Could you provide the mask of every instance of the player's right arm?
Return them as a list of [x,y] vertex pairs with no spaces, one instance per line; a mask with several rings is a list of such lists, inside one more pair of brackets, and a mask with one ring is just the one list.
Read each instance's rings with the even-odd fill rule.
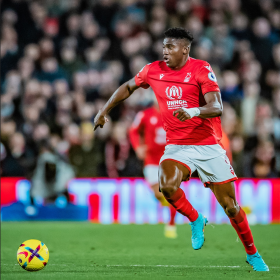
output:
[[120,86],[114,93],[101,110],[99,111],[94,120],[94,131],[99,125],[102,129],[103,125],[109,120],[105,117],[110,111],[110,110],[129,97],[134,91],[140,87],[147,89],[150,86],[147,81],[147,75],[151,64],[147,64],[147,65],[143,67],[135,77],[131,79],[127,82]]
[[120,86],[113,94],[101,110],[100,109],[94,120],[94,129],[95,131],[99,125],[103,129],[103,125],[109,120],[105,117],[113,108],[126,99],[137,89],[140,87],[136,85],[135,78],[133,78],[128,81]]

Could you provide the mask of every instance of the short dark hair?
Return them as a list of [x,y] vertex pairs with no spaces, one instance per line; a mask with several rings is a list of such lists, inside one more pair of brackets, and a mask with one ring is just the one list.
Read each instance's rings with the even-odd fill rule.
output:
[[164,32],[165,39],[166,38],[183,39],[187,39],[191,44],[194,38],[191,32],[181,27],[173,27],[175,28],[170,28]]

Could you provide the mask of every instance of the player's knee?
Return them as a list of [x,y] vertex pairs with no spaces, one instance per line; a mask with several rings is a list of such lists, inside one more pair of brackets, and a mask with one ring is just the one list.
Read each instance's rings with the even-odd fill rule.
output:
[[172,195],[178,188],[178,186],[176,186],[176,180],[175,180],[164,175],[161,175],[159,179],[160,184],[160,188],[163,194],[168,197],[172,196]]
[[237,215],[239,211],[239,207],[238,204],[230,204],[232,205],[227,205],[226,209],[225,210],[225,211],[229,218],[230,216],[231,218],[236,216]]

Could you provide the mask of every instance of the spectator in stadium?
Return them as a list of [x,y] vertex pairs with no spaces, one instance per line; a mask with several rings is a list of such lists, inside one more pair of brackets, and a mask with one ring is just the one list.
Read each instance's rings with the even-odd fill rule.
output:
[[25,177],[30,178],[33,171],[35,167],[35,151],[26,145],[24,137],[20,132],[16,132],[9,137],[8,144],[6,155],[2,162],[2,176],[13,177]]
[[222,97],[224,102],[229,102],[231,105],[236,106],[236,103],[241,100],[243,96],[243,92],[240,87],[240,84],[238,74],[233,71],[227,70],[223,72],[223,82],[221,92]]
[[63,207],[67,202],[68,197],[67,188],[67,182],[71,179],[75,177],[74,171],[70,165],[66,162],[64,158],[57,154],[52,148],[49,141],[44,140],[40,142],[40,152],[34,173],[32,177],[31,197],[33,202],[37,200],[41,200],[43,199],[46,203],[51,202],[55,202],[58,197],[60,199],[56,202],[60,204],[62,200]]
[[34,61],[27,57],[23,57],[19,60],[18,65],[18,69],[23,83],[27,82],[31,79],[33,75],[35,70],[35,66]]
[[41,62],[41,69],[36,75],[39,81],[47,81],[52,83],[53,82],[58,79],[62,79],[66,78],[66,76],[64,72],[62,71],[58,65],[57,59],[53,57],[46,57],[48,58],[44,58]]
[[240,111],[241,118],[243,130],[243,134],[247,136],[253,135],[255,132],[255,124],[256,108],[259,101],[260,95],[260,86],[258,83],[254,82],[247,82],[243,84],[244,93],[244,97],[241,102]]
[[1,77],[5,77],[8,71],[13,70],[20,56],[20,52],[18,44],[18,35],[15,29],[11,26],[5,23],[2,27],[1,46],[1,59],[2,63],[1,72]]
[[244,149],[244,140],[241,134],[235,133],[237,134],[232,135],[231,141],[232,159],[232,165],[238,177],[244,177],[244,169],[247,169],[245,162],[248,163],[243,159],[245,158]]
[[82,122],[80,129],[80,143],[72,144],[70,148],[68,153],[70,162],[74,168],[76,176],[83,178],[99,177],[104,176],[101,169],[104,164],[104,154],[102,153],[103,147],[102,148],[103,143],[98,139],[94,137],[94,133],[90,122]]
[[110,139],[106,144],[105,151],[106,167],[108,176],[112,178],[116,178],[126,176],[134,176],[142,173],[135,156],[131,154],[132,150],[129,141],[127,133],[127,125],[124,121],[120,121],[115,123],[112,129],[112,135]]
[[61,66],[62,70],[66,73],[67,77],[67,81],[71,84],[72,80],[72,77],[74,73],[85,68],[85,66],[81,59],[78,57],[74,49],[69,47],[65,47],[63,48],[62,48],[60,53],[61,61]]
[[265,18],[257,18],[254,22],[252,27],[253,35],[251,38],[251,46],[258,60],[262,65],[264,69],[270,69],[268,68],[272,66],[273,59],[272,58],[272,54],[273,42],[271,38],[271,29],[269,21]]
[[244,173],[249,176],[247,177],[266,178],[273,178],[277,177],[277,173],[275,167],[275,153],[274,144],[270,141],[263,141],[257,145],[256,149],[254,153],[253,159],[251,163],[251,171]]

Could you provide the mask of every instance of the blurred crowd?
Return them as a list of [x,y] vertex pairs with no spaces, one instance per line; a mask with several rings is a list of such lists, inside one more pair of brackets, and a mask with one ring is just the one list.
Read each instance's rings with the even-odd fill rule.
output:
[[[195,39],[191,48],[191,57],[209,61],[217,77],[224,104],[222,123],[224,132],[229,138],[233,167],[239,177],[273,178],[280,176],[280,0],[274,0],[119,0],[2,0],[1,9],[1,176],[36,177],[41,162],[45,160],[49,163],[42,166],[46,179],[50,181],[60,173],[78,177],[101,177],[142,176],[142,162],[137,159],[129,142],[127,131],[137,112],[151,105],[153,98],[152,90],[139,89],[122,104],[110,112],[110,122],[93,132],[92,125],[94,117],[118,86],[135,75],[145,64],[162,59],[162,47],[163,33],[168,27],[181,26],[191,31]],[[54,166],[60,162],[66,163],[69,169],[62,171]],[[52,160],[45,159],[47,152]]]

